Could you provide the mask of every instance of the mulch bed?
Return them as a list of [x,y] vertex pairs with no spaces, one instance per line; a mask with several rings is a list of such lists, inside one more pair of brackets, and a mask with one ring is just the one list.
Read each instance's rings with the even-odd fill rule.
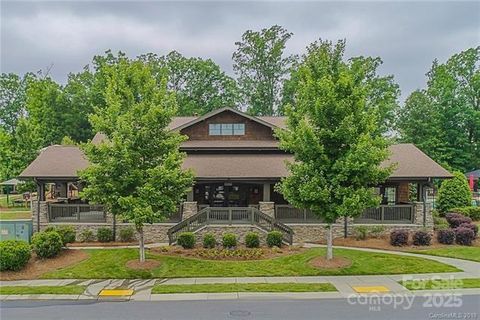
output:
[[12,280],[35,279],[39,278],[43,274],[49,272],[75,264],[88,258],[89,256],[86,252],[79,250],[72,250],[64,249],[57,257],[43,260],[37,258],[34,253],[32,257],[24,269],[17,271],[10,271],[0,272],[0,280]]
[[313,267],[321,269],[336,269],[345,268],[351,266],[352,262],[351,260],[343,257],[336,257],[334,256],[331,260],[327,260],[326,257],[321,256],[323,257],[317,257],[313,259],[308,263]]
[[[430,246],[414,246],[410,238],[409,245],[403,247],[399,247],[390,245],[390,241],[389,237],[375,238],[368,238],[364,240],[357,240],[353,237],[342,238],[338,238],[334,239],[333,244],[337,246],[359,247],[364,248],[380,249],[385,250],[404,251],[408,251],[418,249],[430,249],[447,248],[451,248],[453,245],[448,245],[442,244],[437,242],[436,236],[434,236]],[[480,247],[480,238],[477,238],[471,245],[475,247]],[[320,244],[325,244],[325,241],[319,241]]]
[[213,249],[205,249],[201,247],[197,247],[193,249],[184,249],[179,246],[173,246],[171,247],[159,247],[150,249],[149,252],[159,255],[193,258],[207,260],[222,260],[237,261],[258,260],[262,260],[285,256],[296,254],[303,252],[308,249],[297,246],[286,246],[279,248],[259,247],[261,248],[247,248],[244,246],[237,246],[236,249],[224,249],[220,247]]
[[133,260],[131,260],[126,263],[126,267],[131,269],[140,270],[152,270],[159,266],[162,263],[159,261],[150,259],[146,259],[143,263],[141,262],[137,259]]

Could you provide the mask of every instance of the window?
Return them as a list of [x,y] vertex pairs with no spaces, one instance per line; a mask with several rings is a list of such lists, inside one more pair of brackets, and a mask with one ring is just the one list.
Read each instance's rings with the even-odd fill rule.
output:
[[233,124],[231,123],[227,123],[225,124],[209,124],[209,135],[223,135],[227,136],[234,135],[244,135],[245,133],[245,124],[243,123],[237,123]]
[[209,135],[221,135],[221,124],[209,124]]
[[238,123],[233,125],[233,134],[236,135],[244,135],[245,133],[245,124],[241,123]]

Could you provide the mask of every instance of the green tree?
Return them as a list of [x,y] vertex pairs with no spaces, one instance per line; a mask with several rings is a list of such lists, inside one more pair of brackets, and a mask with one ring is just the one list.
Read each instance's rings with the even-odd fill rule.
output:
[[343,61],[345,42],[340,40],[335,46],[331,42],[319,41],[309,46],[298,71],[298,84],[296,88],[294,103],[286,107],[287,121],[287,129],[278,131],[281,148],[293,154],[295,161],[288,164],[290,175],[282,180],[276,187],[290,203],[297,207],[309,209],[328,224],[327,248],[327,259],[333,258],[332,241],[332,225],[338,218],[358,215],[366,208],[378,205],[381,200],[374,193],[373,186],[385,180],[391,172],[391,168],[381,168],[380,163],[388,157],[388,141],[379,133],[377,121],[381,112],[368,104],[369,82],[368,68],[360,68],[357,61]]
[[246,31],[242,36],[241,41],[235,43],[237,50],[233,53],[234,71],[238,78],[237,80],[239,88],[242,104],[247,107],[247,112],[256,116],[274,115],[278,111],[281,98],[280,94],[286,77],[290,70],[291,65],[297,57],[285,55],[285,47],[287,42],[293,34],[289,32],[281,26],[275,25],[267,29],[263,29],[259,32],[250,30]]
[[422,91],[412,93],[399,113],[398,126],[402,141],[417,143],[427,154],[440,163],[449,165],[455,169],[464,172],[480,167],[480,47],[475,47],[454,55],[443,64],[435,60],[431,69],[427,74],[427,88]]
[[171,51],[167,56],[158,56],[152,53],[140,56],[139,59],[147,64],[151,67],[158,83],[160,82],[166,69],[168,72],[168,88],[176,93],[176,98],[178,105],[177,115],[184,116],[201,115],[222,107],[236,107],[238,98],[237,93],[236,82],[222,71],[219,66],[209,59],[205,60],[200,58],[188,58],[175,51]]
[[120,215],[135,224],[139,236],[140,262],[145,260],[143,228],[144,224],[151,223],[167,216],[173,212],[193,183],[193,176],[191,172],[181,170],[184,154],[179,152],[179,145],[185,138],[178,133],[170,131],[167,127],[176,111],[175,97],[166,90],[166,79],[160,86],[152,75],[151,69],[139,61],[131,61],[121,56],[117,64],[105,66],[103,70],[106,82],[105,98],[106,108],[96,108],[95,113],[90,118],[93,127],[96,131],[105,133],[108,139],[99,145],[86,144],[82,147],[91,164],[80,176],[86,183],[82,197],[104,205],[107,210],[115,215]]
[[454,178],[443,181],[440,187],[438,200],[437,207],[440,212],[444,213],[451,209],[461,207],[470,206],[472,199],[472,194],[467,180],[463,173],[457,171],[452,174],[454,174]]

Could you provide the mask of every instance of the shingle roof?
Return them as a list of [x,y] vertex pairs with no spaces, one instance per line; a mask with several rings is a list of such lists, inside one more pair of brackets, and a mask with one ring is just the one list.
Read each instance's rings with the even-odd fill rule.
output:
[[20,175],[21,178],[39,177],[64,178],[74,178],[78,176],[77,172],[88,167],[89,163],[78,146],[69,146],[53,145],[43,149],[37,157]]
[[394,163],[397,163],[397,167],[389,178],[451,178],[453,175],[433,160],[413,144],[398,144],[390,146],[391,155],[389,159],[382,164],[387,165]]
[[181,143],[181,148],[185,150],[198,149],[245,149],[252,150],[278,149],[279,142],[276,140],[189,140]]
[[[294,156],[287,154],[189,154],[184,163],[184,168],[193,168],[198,178],[276,178],[283,177],[288,174],[285,164],[286,160],[291,161]],[[21,173],[20,177],[41,177],[45,178],[66,177],[77,177],[77,171],[87,167],[88,163],[80,149],[75,146],[51,146],[44,149],[36,159]],[[397,167],[390,177],[392,179],[410,178],[414,179],[437,178],[448,178],[453,176],[447,171],[412,144],[400,144],[390,146],[392,154],[389,160],[382,165],[397,163]]]

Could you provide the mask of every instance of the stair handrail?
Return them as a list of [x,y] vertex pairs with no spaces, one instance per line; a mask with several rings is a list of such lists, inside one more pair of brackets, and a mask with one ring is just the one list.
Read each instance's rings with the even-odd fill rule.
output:
[[[202,227],[206,223],[200,224],[194,224],[194,222],[201,222],[201,218],[205,217],[205,222],[208,218],[209,206],[201,210],[195,214],[180,222],[168,229],[167,233],[169,240],[169,245],[173,244],[177,240],[176,237],[177,233],[183,231],[186,227],[187,231],[194,231]],[[197,227],[192,229],[192,225]]]

